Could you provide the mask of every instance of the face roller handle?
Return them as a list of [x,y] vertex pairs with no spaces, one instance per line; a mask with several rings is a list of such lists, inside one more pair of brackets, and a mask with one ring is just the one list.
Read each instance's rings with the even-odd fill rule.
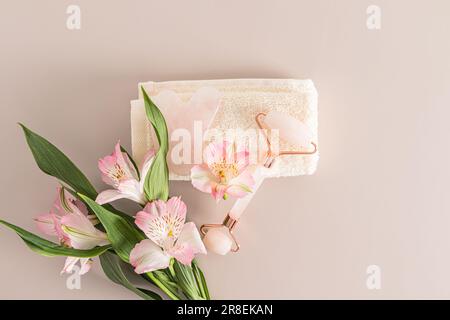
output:
[[[301,155],[314,154],[317,150],[316,144],[312,142],[313,134],[305,124],[290,116],[276,111],[272,111],[267,114],[263,113],[258,114],[255,119],[259,127],[262,129],[270,128],[279,130],[280,138],[299,148],[305,148],[311,145],[315,148],[311,151],[281,151],[276,154],[272,154],[270,140],[265,132],[266,138],[269,151],[263,165],[257,166],[254,173],[255,182],[254,191],[244,197],[237,200],[230,211],[225,218],[222,224],[210,224],[202,225],[200,230],[204,237],[203,241],[208,250],[223,255],[229,252],[237,252],[240,247],[236,239],[233,234],[233,230],[242,214],[243,214],[254,195],[266,177],[263,172],[264,168],[270,168],[276,157],[284,155]],[[260,120],[264,116],[264,123]]]
[[252,199],[257,190],[265,179],[265,177],[262,172],[263,168],[262,166],[258,166],[254,171],[255,185],[253,191],[244,197],[237,200],[230,211],[226,216],[222,224],[206,224],[201,226],[200,230],[204,237],[203,241],[208,250],[221,255],[225,255],[229,252],[237,252],[240,248],[240,246],[233,234],[233,230],[237,223],[241,215],[245,210]]
[[257,191],[263,182],[265,178],[265,177],[262,172],[263,168],[264,167],[258,166],[255,170],[254,174],[255,184],[253,189],[252,192],[241,198],[237,199],[230,211],[229,214],[230,217],[235,220],[238,220],[243,213],[246,209],[249,204]]

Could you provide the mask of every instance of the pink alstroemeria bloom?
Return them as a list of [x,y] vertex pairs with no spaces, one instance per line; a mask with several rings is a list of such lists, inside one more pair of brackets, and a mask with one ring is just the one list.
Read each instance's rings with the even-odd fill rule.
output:
[[130,254],[130,262],[135,268],[135,272],[140,274],[166,268],[169,266],[171,257],[186,265],[190,265],[195,255],[199,253],[206,254],[206,250],[199,233],[194,223],[192,222],[185,223],[186,213],[186,204],[178,197],[172,197],[166,202],[161,200],[157,200],[147,204],[143,210],[137,213],[135,223],[146,235],[149,239],[143,240],[134,247]]
[[242,147],[238,148],[233,144],[225,141],[222,143],[210,143],[205,150],[205,163],[200,165],[193,166],[191,170],[191,180],[194,187],[203,192],[210,193],[216,200],[225,199],[229,195],[240,198],[251,192],[255,182],[252,175],[253,167],[249,165],[249,153],[247,149]]
[[130,199],[141,204],[146,204],[146,199],[144,193],[144,183],[147,173],[151,166],[155,154],[153,150],[149,151],[145,158],[144,162],[140,171],[140,177],[131,160],[126,152],[122,152],[120,145],[120,142],[118,142],[113,153],[99,160],[98,166],[102,174],[102,180],[107,184],[113,187],[114,189],[105,190],[97,196],[96,202],[102,205],[119,199],[126,198]]
[[[86,250],[105,245],[109,243],[107,235],[94,227],[98,221],[94,215],[88,215],[88,211],[85,205],[62,188],[58,188],[58,195],[49,213],[40,215],[35,219],[38,229],[46,235],[56,236],[62,245],[77,249]],[[68,273],[72,272],[74,265],[80,260],[81,268],[79,274],[84,274],[90,270],[92,259],[89,258],[67,257],[62,273],[66,272]]]

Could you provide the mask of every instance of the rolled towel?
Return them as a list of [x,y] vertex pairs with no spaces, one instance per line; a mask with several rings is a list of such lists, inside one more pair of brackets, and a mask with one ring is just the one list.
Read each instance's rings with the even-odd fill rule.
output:
[[[312,132],[312,140],[318,145],[317,127],[318,128],[317,92],[311,80],[277,79],[232,79],[230,80],[207,80],[185,81],[147,82],[139,84],[139,99],[131,101],[132,154],[138,164],[142,162],[147,151],[152,148],[157,149],[158,144],[150,124],[146,117],[141,88],[142,86],[162,112],[168,123],[170,134],[180,119],[189,118],[192,114],[178,110],[192,110],[198,108],[205,108],[196,115],[201,115],[204,127],[224,132],[230,129],[238,129],[245,130],[258,128],[255,118],[257,114],[262,112],[267,113],[273,110],[287,114],[304,123]],[[319,157],[318,152],[312,155],[288,155],[280,157],[274,164],[273,168],[267,173],[269,177],[279,177],[305,175],[313,174],[316,169]],[[171,163],[170,180],[190,180],[186,166],[178,168]],[[177,112],[169,112],[170,106],[158,106],[158,101],[162,104],[184,104],[181,108],[177,108]],[[296,150],[295,146],[280,140],[280,150]]]

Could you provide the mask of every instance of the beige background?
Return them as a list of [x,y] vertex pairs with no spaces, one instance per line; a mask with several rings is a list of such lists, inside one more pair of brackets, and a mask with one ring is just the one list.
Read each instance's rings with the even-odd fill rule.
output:
[[[449,1],[372,0],[334,1],[239,0],[143,1],[37,1],[1,0],[0,5],[0,132],[2,144],[0,192],[1,196],[0,217],[35,231],[31,218],[38,213],[47,211],[53,198],[56,181],[45,176],[36,168],[16,122],[22,121],[61,147],[85,172],[99,188],[103,188],[96,166],[97,159],[110,152],[116,139],[130,146],[129,100],[135,98],[137,81],[156,80],[234,78],[312,78],[319,92],[319,115],[321,158],[316,176],[268,180],[256,195],[237,232],[243,248],[240,253],[223,257],[211,255],[201,259],[214,298],[450,298],[450,239],[449,152],[450,85]],[[77,299],[82,298],[135,299],[133,294],[105,280],[99,265],[82,280],[82,290],[66,290],[66,276],[58,275],[64,259],[41,257],[31,253],[13,233],[0,227],[0,298],[40,298]],[[172,183],[172,194],[182,194],[189,207],[190,217],[198,223],[221,220],[227,205],[217,207],[210,197],[195,190],[187,183]],[[66,6],[77,3],[82,9],[82,27],[80,31],[66,30]],[[366,9],[372,3],[382,8],[382,30],[372,32],[366,28]],[[382,272],[382,290],[369,291],[366,287],[366,267],[372,264],[380,265]]]

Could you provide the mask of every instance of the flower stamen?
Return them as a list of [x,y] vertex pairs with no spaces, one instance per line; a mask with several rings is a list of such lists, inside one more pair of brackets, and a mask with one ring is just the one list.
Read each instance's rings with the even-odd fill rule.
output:
[[237,167],[235,163],[227,163],[224,161],[220,162],[217,162],[212,165],[212,170],[213,174],[220,178],[220,182],[225,184],[230,180],[234,178],[239,175],[239,172]]

